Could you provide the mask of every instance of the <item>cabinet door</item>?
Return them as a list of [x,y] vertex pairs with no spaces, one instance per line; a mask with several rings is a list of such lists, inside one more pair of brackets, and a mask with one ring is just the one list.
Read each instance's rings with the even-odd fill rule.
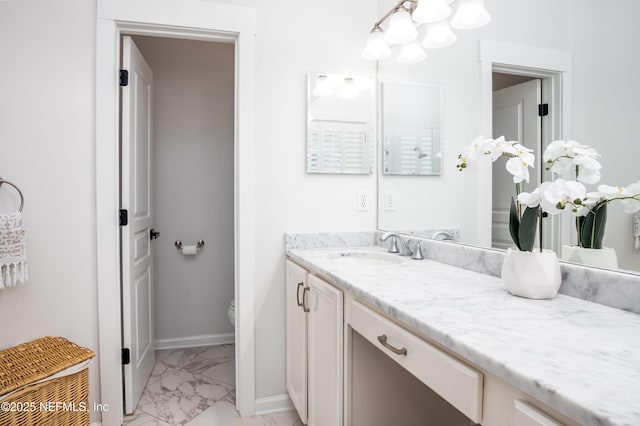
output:
[[308,280],[310,291],[308,303],[309,311],[309,396],[309,426],[342,426],[343,377],[343,295],[341,291],[313,275],[309,275]]
[[287,259],[286,269],[286,388],[302,422],[307,424],[307,315],[303,309],[303,297],[308,305],[308,296],[303,293],[308,292],[307,285],[307,271]]

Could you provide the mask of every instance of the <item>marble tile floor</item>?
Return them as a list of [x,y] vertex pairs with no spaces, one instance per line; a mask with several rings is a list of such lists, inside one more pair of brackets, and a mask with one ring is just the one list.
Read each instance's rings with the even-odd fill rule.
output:
[[124,418],[124,426],[162,426],[177,425],[200,426],[303,426],[295,411],[274,413],[241,419],[235,409],[235,370],[234,345],[224,345],[194,348],[156,351],[156,363],[135,413]]

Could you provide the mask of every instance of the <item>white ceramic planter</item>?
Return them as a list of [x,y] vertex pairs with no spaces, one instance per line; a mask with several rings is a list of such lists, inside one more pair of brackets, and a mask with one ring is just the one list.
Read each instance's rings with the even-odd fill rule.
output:
[[563,245],[561,251],[561,259],[565,261],[571,262],[608,269],[617,269],[618,267],[617,257],[615,249],[604,247],[600,249],[590,249],[577,246],[573,246]]
[[506,253],[502,268],[502,276],[506,289],[513,295],[534,299],[547,299],[555,297],[561,284],[561,273],[557,255],[551,250],[536,251],[528,252],[509,248]]

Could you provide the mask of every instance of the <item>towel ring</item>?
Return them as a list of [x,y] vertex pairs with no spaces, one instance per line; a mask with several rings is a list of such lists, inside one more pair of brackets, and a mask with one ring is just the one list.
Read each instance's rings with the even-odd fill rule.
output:
[[15,189],[18,193],[20,197],[20,204],[19,211],[22,212],[24,205],[24,197],[22,192],[16,185],[9,181],[5,180],[0,177],[0,188],[3,183],[5,183],[9,185]]

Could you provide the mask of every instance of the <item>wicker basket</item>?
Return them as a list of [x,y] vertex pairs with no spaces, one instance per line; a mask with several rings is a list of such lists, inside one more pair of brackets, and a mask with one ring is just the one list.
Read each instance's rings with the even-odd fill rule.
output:
[[56,425],[65,426],[90,424],[90,408],[88,402],[88,367],[68,375],[64,375],[64,370],[95,357],[94,351],[79,346],[61,337],[46,337],[0,351],[0,425],[18,425],[22,426],[41,425]]

